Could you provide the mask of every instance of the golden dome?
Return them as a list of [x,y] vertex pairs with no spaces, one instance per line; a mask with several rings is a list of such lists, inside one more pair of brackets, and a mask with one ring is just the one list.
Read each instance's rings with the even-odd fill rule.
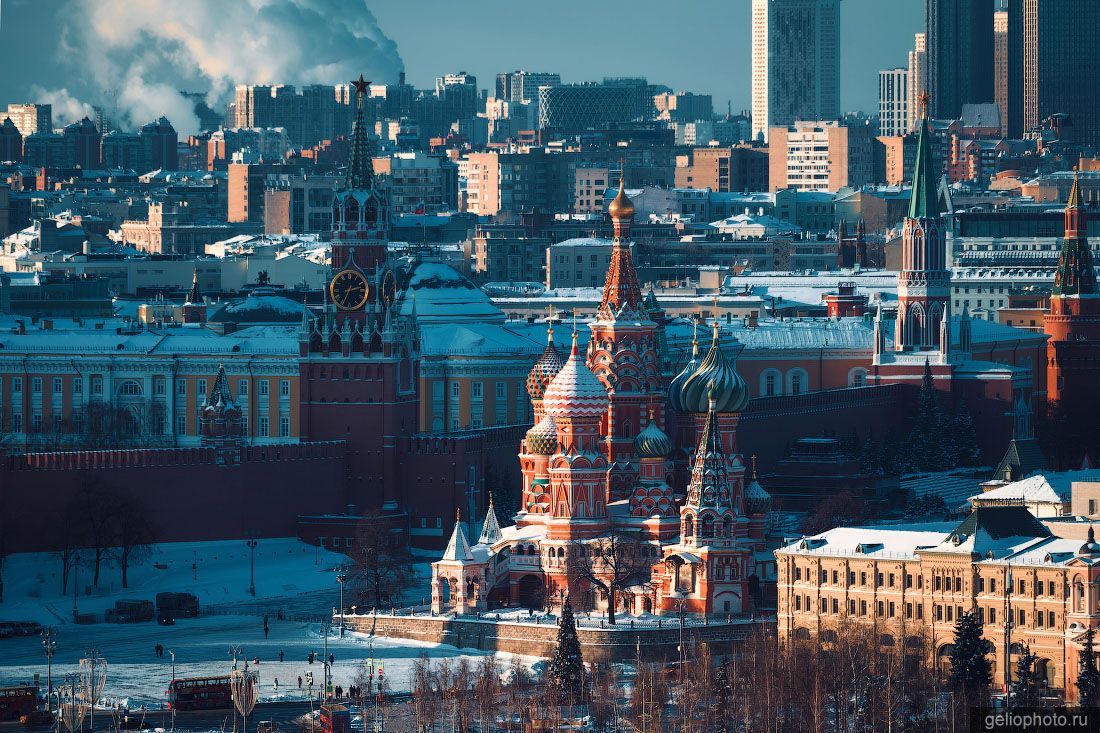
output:
[[625,193],[622,176],[620,178],[620,187],[617,195],[609,206],[608,211],[611,217],[617,219],[628,219],[633,217],[635,213],[635,208],[633,204]]

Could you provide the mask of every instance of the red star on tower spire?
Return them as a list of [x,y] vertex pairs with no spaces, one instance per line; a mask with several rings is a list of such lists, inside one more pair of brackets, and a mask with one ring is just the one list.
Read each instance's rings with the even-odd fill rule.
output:
[[363,95],[367,93],[371,81],[365,80],[363,75],[361,73],[358,80],[352,80],[351,85],[355,88],[357,95]]

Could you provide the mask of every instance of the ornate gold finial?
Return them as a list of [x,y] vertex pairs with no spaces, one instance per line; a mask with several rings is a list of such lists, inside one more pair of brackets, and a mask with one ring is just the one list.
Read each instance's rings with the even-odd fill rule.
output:
[[918,97],[918,103],[921,109],[921,115],[923,119],[927,119],[928,113],[928,108],[930,101],[930,96],[925,89]]
[[752,465],[752,478],[754,481],[757,480],[757,455],[753,454],[751,457]]
[[462,523],[461,522],[461,508],[456,508],[456,524]]
[[713,330],[713,338],[715,343],[717,343],[719,338],[719,322],[718,301],[718,297],[716,294],[713,299],[713,311],[714,315]]
[[548,307],[548,343],[553,343],[553,306],[551,303]]

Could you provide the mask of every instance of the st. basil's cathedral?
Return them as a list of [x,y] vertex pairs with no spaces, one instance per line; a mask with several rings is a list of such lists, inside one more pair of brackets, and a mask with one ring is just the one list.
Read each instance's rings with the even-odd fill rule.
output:
[[513,526],[501,528],[491,504],[477,544],[470,545],[459,520],[441,560],[433,564],[433,610],[466,613],[504,606],[534,607],[569,596],[575,608],[606,611],[609,602],[626,614],[685,612],[704,614],[738,614],[756,608],[766,564],[765,529],[771,498],[754,478],[746,486],[746,464],[737,447],[738,417],[749,401],[748,387],[722,348],[717,317],[707,326],[713,332],[704,357],[695,338],[691,360],[671,381],[663,376],[665,317],[653,296],[643,297],[628,242],[634,209],[620,182],[620,191],[609,207],[614,233],[611,261],[588,347],[582,355],[574,328],[569,356],[563,359],[550,329],[547,346],[526,379],[535,421],[519,448],[523,498]]

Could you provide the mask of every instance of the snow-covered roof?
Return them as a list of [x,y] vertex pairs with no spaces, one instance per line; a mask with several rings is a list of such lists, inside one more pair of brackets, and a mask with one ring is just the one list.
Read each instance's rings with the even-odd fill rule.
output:
[[1042,502],[1059,503],[1070,501],[1071,495],[1072,483],[1079,481],[1100,481],[1100,469],[1090,469],[1064,472],[1043,472],[980,494],[969,496],[970,500],[974,503],[1016,501],[1030,503],[1038,503]]
[[934,546],[944,541],[956,526],[954,522],[941,522],[882,526],[867,526],[835,528],[811,537],[802,538],[776,552],[785,554],[816,555],[863,556],[886,558],[917,559],[916,549]]
[[414,311],[418,322],[443,321],[450,323],[475,321],[504,323],[505,317],[503,313],[484,292],[451,266],[437,262],[422,262],[415,265],[402,296],[399,308],[401,315],[411,315]]
[[230,303],[209,316],[208,321],[215,322],[254,323],[300,323],[305,306],[300,302],[272,293],[258,291],[239,301]]
[[[545,339],[537,341],[509,326],[491,323],[470,322],[457,324],[429,324],[421,327],[421,354],[426,357],[439,355],[462,354],[490,355],[488,354],[534,356],[542,352],[545,347]],[[417,309],[419,316],[420,306],[418,302]]]
[[599,237],[578,237],[564,240],[560,242],[551,245],[551,248],[560,247],[572,247],[589,246],[610,247],[614,242],[610,239]]

